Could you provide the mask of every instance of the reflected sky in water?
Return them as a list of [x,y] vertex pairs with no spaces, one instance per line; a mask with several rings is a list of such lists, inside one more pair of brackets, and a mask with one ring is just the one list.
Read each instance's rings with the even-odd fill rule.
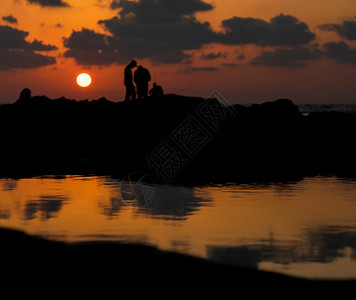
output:
[[306,178],[298,182],[265,184],[238,184],[192,187],[170,186],[155,186],[155,198],[145,207],[129,205],[122,198],[122,184],[120,180],[109,177],[87,176],[72,176],[62,177],[47,176],[43,177],[18,179],[0,179],[0,226],[18,229],[48,238],[67,241],[110,240],[146,243],[167,249],[195,255],[230,264],[235,264],[310,278],[356,278],[356,181],[322,177]]

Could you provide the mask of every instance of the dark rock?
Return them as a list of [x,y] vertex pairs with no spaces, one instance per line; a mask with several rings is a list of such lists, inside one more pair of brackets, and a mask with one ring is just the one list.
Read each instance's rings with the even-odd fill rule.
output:
[[346,298],[355,289],[356,281],[317,281],[305,280],[277,274],[240,267],[213,263],[206,260],[184,255],[159,250],[150,246],[109,242],[98,242],[67,244],[29,236],[21,232],[4,229],[0,229],[1,249],[3,258],[1,268],[3,276],[1,283],[1,296],[5,299],[131,299],[152,298],[156,299],[209,298],[224,299],[248,294],[252,298],[273,297],[273,299],[285,299],[287,292],[292,292],[294,297],[325,297]]
[[[356,148],[353,138],[356,127],[356,116],[351,114],[332,113],[303,116],[291,100],[285,99],[249,106],[235,105],[223,108],[210,107],[211,111],[199,112],[210,99],[179,96],[171,94],[162,97],[126,102],[115,103],[103,98],[91,101],[75,101],[64,97],[52,100],[44,96],[28,97],[28,92],[24,92],[23,101],[17,101],[15,105],[0,105],[0,132],[3,146],[0,150],[1,172],[3,176],[18,172],[53,173],[102,173],[121,176],[133,171],[146,171],[158,181],[163,180],[162,176],[147,164],[147,157],[155,153],[160,145],[168,142],[182,158],[180,162],[176,160],[178,168],[170,170],[170,179],[175,181],[204,180],[224,180],[297,177],[306,175],[329,174],[355,174],[356,166],[354,155]],[[182,133],[185,140],[199,146],[190,155],[185,148],[177,144],[177,136]],[[193,119],[196,124],[201,124],[196,128],[185,128],[185,133],[181,130]]]
[[22,104],[25,103],[31,99],[31,90],[27,88],[25,88],[21,91],[19,99],[15,102],[18,104]]

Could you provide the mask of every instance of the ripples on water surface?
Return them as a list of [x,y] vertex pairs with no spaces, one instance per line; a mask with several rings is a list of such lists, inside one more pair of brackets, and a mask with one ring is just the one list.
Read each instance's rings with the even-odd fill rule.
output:
[[47,177],[16,179],[0,179],[0,226],[18,229],[48,238],[66,241],[111,240],[146,243],[167,249],[195,255],[218,261],[311,278],[356,278],[356,181],[339,179],[332,177],[314,177],[291,183],[255,184],[235,184],[212,186],[185,187],[177,186],[156,186],[154,199],[145,207],[130,205],[122,199],[122,184],[119,180],[109,177],[83,176]]

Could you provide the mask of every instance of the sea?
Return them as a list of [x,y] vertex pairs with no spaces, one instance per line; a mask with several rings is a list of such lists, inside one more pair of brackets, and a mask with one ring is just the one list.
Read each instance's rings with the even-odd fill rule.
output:
[[305,115],[306,115],[313,112],[333,112],[348,113],[355,114],[356,112],[356,104],[297,104],[299,111]]
[[[312,112],[335,112],[350,113],[355,114],[356,112],[356,104],[296,104],[300,112],[306,115]],[[1,103],[1,99],[0,98],[0,103]],[[0,104],[0,106],[3,105],[3,104]],[[248,106],[250,105],[245,105]]]

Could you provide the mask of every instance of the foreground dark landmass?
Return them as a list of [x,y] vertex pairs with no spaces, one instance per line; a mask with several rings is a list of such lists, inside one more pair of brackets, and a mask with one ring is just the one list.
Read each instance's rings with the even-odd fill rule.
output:
[[[284,99],[248,107],[237,105],[226,107],[219,106],[214,100],[168,95],[163,97],[125,103],[113,103],[103,98],[95,101],[76,101],[63,98],[54,100],[43,96],[30,98],[12,104],[0,106],[0,176],[17,177],[53,174],[101,174],[121,177],[131,172],[141,171],[151,175],[156,182],[168,180],[162,174],[168,174],[170,182],[204,182],[278,180],[300,179],[308,175],[326,175],[355,176],[355,144],[353,140],[356,127],[356,116],[352,114],[330,113],[314,113],[307,116],[302,115],[292,101]],[[210,298],[223,299],[233,296],[272,297],[277,300],[292,296],[303,298],[307,296],[344,298],[356,288],[356,281],[311,281],[240,267],[223,265],[184,255],[161,251],[152,247],[140,245],[100,242],[69,244],[45,240],[7,229],[0,229],[1,249],[2,256],[1,269],[3,276],[1,283],[2,298],[29,299],[125,299]],[[170,156],[170,163],[158,167],[160,160],[168,160]],[[156,170],[150,162],[150,156],[156,164]]]
[[[12,104],[0,106],[0,130],[1,138],[0,159],[0,176],[19,176],[49,174],[109,174],[115,176],[124,176],[130,172],[139,171],[147,172],[158,181],[168,181],[162,174],[148,162],[147,158],[153,155],[157,162],[158,153],[162,159],[168,157],[168,153],[158,149],[160,145],[166,141],[172,146],[172,135],[186,141],[191,154],[175,144],[176,158],[165,171],[169,176],[169,182],[190,181],[198,178],[202,181],[221,181],[295,178],[317,174],[348,176],[355,176],[355,143],[356,115],[339,113],[313,113],[307,116],[302,115],[292,101],[284,99],[248,107],[240,105],[228,106],[225,111],[213,106],[205,99],[169,95],[158,98],[150,98],[140,101],[113,103],[104,98],[94,101],[76,101],[63,98],[52,100],[44,96],[37,96]],[[193,121],[198,119],[200,126],[191,126]]]
[[20,232],[0,228],[1,250],[2,255],[1,264],[1,298],[9,299],[182,299],[198,297],[200,299],[225,299],[232,297],[236,298],[246,296],[250,298],[259,297],[263,298],[284,299],[293,296],[302,299],[307,296],[321,298],[328,296],[338,299],[348,296],[353,292],[356,286],[356,281],[316,281],[300,279],[272,273],[233,266],[217,264],[205,260],[183,255],[161,251],[149,246],[139,245],[101,242],[68,244],[44,240],[39,238],[29,236]]

